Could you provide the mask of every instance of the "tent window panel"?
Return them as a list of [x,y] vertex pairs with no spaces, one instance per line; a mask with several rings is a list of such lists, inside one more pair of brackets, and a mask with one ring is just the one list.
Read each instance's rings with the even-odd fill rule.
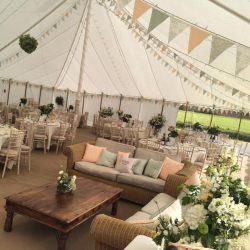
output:
[[95,114],[98,114],[98,112],[100,108],[100,103],[101,99],[100,95],[94,95],[90,96],[85,96],[84,108],[84,112],[88,112],[89,113],[88,118],[88,124],[89,126],[93,125],[93,119]]

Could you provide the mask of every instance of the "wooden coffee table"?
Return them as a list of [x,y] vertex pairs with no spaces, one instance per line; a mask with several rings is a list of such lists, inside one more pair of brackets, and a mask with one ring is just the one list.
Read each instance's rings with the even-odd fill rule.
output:
[[10,232],[12,229],[12,225],[14,213],[21,214],[50,227],[55,229],[57,233],[58,250],[64,250],[66,247],[66,243],[70,232],[79,225],[102,210],[103,209],[112,204],[112,210],[111,214],[115,215],[117,211],[117,203],[123,190],[122,189],[84,178],[78,178],[76,181],[77,189],[73,193],[65,194],[58,194],[56,191],[56,183],[51,184],[39,187],[13,195],[6,197],[6,205],[5,207],[7,214],[4,227],[5,232]]

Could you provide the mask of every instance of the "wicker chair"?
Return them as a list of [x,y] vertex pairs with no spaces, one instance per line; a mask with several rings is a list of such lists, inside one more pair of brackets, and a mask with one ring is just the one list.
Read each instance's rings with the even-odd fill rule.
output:
[[23,143],[24,134],[23,132],[15,129],[12,129],[10,135],[10,136],[7,148],[2,148],[0,151],[0,157],[4,159],[4,166],[2,174],[2,178],[4,178],[5,172],[9,161],[16,161],[17,163],[17,173],[19,176],[20,157],[21,147],[22,141]]
[[121,127],[117,127],[116,125],[111,124],[110,131],[111,136],[111,140],[117,141],[120,142],[123,140],[123,131]]
[[31,168],[30,162],[31,158],[31,153],[33,146],[33,136],[31,133],[28,137],[28,133],[27,130],[22,131],[24,132],[24,137],[23,144],[21,146],[21,151],[20,153],[22,158],[23,155],[24,159],[24,162],[26,165],[27,161],[27,157],[28,159],[28,169],[30,172]]

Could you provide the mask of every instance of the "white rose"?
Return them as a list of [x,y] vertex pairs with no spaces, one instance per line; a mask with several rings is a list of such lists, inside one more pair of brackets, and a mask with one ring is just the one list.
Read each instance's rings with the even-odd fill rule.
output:
[[58,172],[60,173],[59,174],[61,175],[65,172],[62,170]]
[[168,236],[168,231],[166,230],[163,231],[164,236]]

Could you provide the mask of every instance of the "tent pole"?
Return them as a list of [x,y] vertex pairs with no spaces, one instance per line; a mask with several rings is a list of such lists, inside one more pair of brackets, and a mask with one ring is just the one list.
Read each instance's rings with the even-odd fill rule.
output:
[[39,101],[38,102],[40,107],[41,100],[41,96],[43,87],[41,84],[40,88],[39,97]]
[[9,104],[10,90],[10,89],[12,81],[12,79],[9,79],[8,82],[9,85],[8,88],[7,103],[8,106]]
[[27,93],[28,82],[25,83],[25,89],[24,96],[26,99]]
[[188,109],[189,102],[186,102],[186,106],[184,118],[184,126],[186,122],[186,120]]
[[102,109],[103,95],[103,91],[101,94],[100,107],[99,109],[101,110]]
[[209,128],[211,128],[214,115],[215,107],[215,105],[213,105],[213,107],[210,121]]
[[86,45],[88,29],[90,16],[91,2],[91,0],[88,0],[87,5],[88,3],[88,6],[86,10],[87,12],[85,24],[85,32],[84,37],[82,54],[81,59],[80,69],[78,82],[78,86],[76,95],[75,108],[75,114],[77,115],[79,114],[80,104],[81,93],[82,89],[83,81],[84,63],[85,56],[86,52]]
[[138,116],[138,120],[140,120],[140,116],[142,107],[143,97],[141,96],[140,100],[140,104]]
[[239,136],[241,126],[242,120],[242,119],[244,112],[242,111],[240,111],[240,118],[237,132],[236,144],[237,144]]
[[65,105],[67,110],[68,103],[69,89],[67,89],[66,100]]
[[162,102],[161,115],[163,115],[164,108],[165,104],[165,99],[163,98]]
[[120,97],[119,106],[118,110],[121,110],[121,105],[123,96],[121,94]]
[[84,107],[85,97],[85,92],[86,94],[85,90],[84,90],[82,98],[83,98],[82,101],[83,102],[82,105],[82,115],[84,111]]

